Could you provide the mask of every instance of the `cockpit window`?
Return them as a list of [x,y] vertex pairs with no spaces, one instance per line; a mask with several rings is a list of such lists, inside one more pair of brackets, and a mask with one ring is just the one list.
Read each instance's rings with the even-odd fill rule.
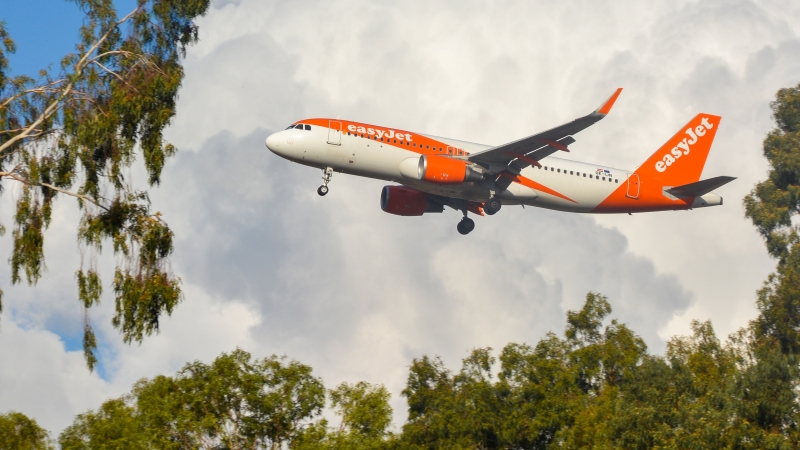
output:
[[294,127],[297,129],[298,129],[302,130],[303,128],[303,124],[298,124]]
[[311,130],[311,126],[307,124],[303,125],[305,126],[305,130]]
[[292,129],[296,126],[293,124],[289,126],[286,128],[286,130],[291,129]]

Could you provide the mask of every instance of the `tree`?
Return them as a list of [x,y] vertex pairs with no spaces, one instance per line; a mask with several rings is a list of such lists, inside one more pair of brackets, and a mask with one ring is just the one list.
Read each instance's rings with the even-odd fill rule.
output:
[[111,450],[143,450],[151,448],[148,437],[153,435],[142,428],[141,423],[138,419],[135,408],[129,405],[126,398],[108,400],[103,403],[97,411],[91,411],[78,415],[72,424],[63,431],[59,437],[59,443],[62,450],[85,450],[101,448]]
[[[116,306],[112,324],[122,332],[124,342],[141,341],[145,336],[158,331],[161,314],[170,314],[181,299],[180,281],[169,269],[168,258],[173,250],[173,233],[158,211],[152,211],[147,188],[137,190],[127,171],[141,157],[147,172],[149,187],[159,185],[165,161],[177,151],[163,140],[163,130],[174,117],[176,99],[183,75],[181,60],[188,46],[198,40],[197,18],[206,13],[210,0],[137,0],[137,7],[123,18],[118,18],[112,0],[73,0],[86,14],[75,53],[63,57],[58,75],[42,70],[37,79],[27,76],[8,77],[8,53],[14,53],[15,45],[0,21],[0,179],[20,184],[12,230],[11,282],[35,285],[45,269],[44,234],[50,225],[53,203],[62,196],[75,198],[82,215],[77,233],[79,243],[89,254],[76,273],[79,298],[86,310],[99,302],[103,289],[95,258],[109,240],[117,261],[112,284]],[[96,338],[85,313],[83,342],[87,365],[91,370],[96,366]]]
[[758,292],[757,303],[759,316],[751,322],[748,331],[748,349],[752,363],[745,368],[740,384],[743,398],[741,414],[773,436],[788,437],[794,446],[800,444],[800,422],[797,418],[800,408],[796,392],[800,384],[800,229],[793,221],[800,212],[800,85],[793,88],[780,89],[771,105],[776,126],[763,141],[763,153],[771,167],[768,178],[758,184],[744,200],[746,213],[763,237],[769,254],[777,259],[777,267]]
[[342,418],[339,431],[359,434],[369,438],[383,438],[386,434],[392,419],[392,411],[389,405],[390,394],[384,386],[374,386],[364,382],[360,382],[353,385],[344,382],[329,392],[333,408]]
[[0,414],[0,449],[7,450],[49,450],[53,448],[48,432],[40,427],[35,421],[20,413],[12,411],[6,414]]
[[384,386],[360,382],[355,384],[343,383],[336,388],[328,391],[333,409],[341,418],[340,426],[335,429],[329,428],[327,420],[323,419],[305,429],[301,435],[293,441],[293,448],[299,450],[374,450],[392,448],[396,442],[392,433],[388,431],[392,418],[392,410],[389,404],[390,395]]
[[792,223],[792,219],[800,213],[800,84],[796,87],[779,90],[775,100],[771,105],[777,127],[768,134],[763,143],[763,153],[771,167],[767,180],[759,183],[744,200],[746,214],[757,228],[764,239],[769,254],[778,260],[777,271],[769,277],[759,294],[757,304],[760,314],[754,325],[757,337],[773,339],[784,353],[800,354],[800,235],[798,226]]
[[590,292],[581,310],[567,312],[567,326],[563,340],[551,332],[534,347],[524,344],[509,343],[501,352],[499,373],[495,381],[492,370],[496,361],[488,349],[476,349],[463,361],[462,368],[458,373],[452,373],[444,367],[441,360],[424,357],[413,361],[404,395],[409,402],[409,420],[404,426],[401,441],[411,448],[468,448],[495,449],[506,448],[535,449],[561,445],[570,438],[564,433],[569,431],[583,412],[596,406],[595,402],[608,392],[614,392],[631,380],[646,354],[644,342],[627,327],[614,321],[604,328],[602,322],[612,310],[605,296]]
[[98,411],[90,411],[78,416],[73,424],[60,435],[59,442],[65,450],[100,448],[219,449],[280,449],[300,438],[321,412],[325,402],[325,389],[320,380],[312,376],[310,367],[275,356],[254,361],[249,353],[239,349],[231,353],[223,353],[209,365],[197,361],[187,364],[175,377],[159,376],[151,380],[141,380],[134,387],[130,395],[105,402]]

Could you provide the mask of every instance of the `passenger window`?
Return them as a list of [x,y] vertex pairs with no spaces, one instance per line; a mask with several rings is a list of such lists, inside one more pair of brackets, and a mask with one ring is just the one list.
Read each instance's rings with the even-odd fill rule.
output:
[[572,171],[570,171],[571,176],[573,174],[575,173]]
[[602,180],[605,181],[606,179],[606,177],[602,177]]
[[586,173],[585,174],[584,172],[583,177],[586,177]]
[[551,167],[551,169],[549,170],[554,171],[555,169]]
[[561,172],[560,167],[558,170],[557,168],[557,172],[560,173]]
[[589,178],[593,178],[593,176],[591,175],[589,175]]
[[614,183],[618,183],[618,179],[613,180],[616,182]]

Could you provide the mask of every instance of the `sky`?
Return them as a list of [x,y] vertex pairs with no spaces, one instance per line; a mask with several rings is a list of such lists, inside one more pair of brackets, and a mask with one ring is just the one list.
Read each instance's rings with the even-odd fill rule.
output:
[[[800,4],[793,0],[612,1],[608,0],[463,1],[437,0],[393,2],[228,0],[215,2],[200,23],[200,42],[188,51],[177,114],[165,137],[180,150],[165,168],[162,185],[152,192],[153,208],[162,212],[177,236],[172,268],[182,280],[186,299],[162,325],[161,334],[127,346],[109,322],[114,310],[109,285],[115,259],[107,253],[100,260],[107,292],[89,315],[100,341],[101,369],[89,374],[80,349],[82,310],[77,300],[74,273],[80,263],[75,234],[79,213],[73,199],[60,198],[45,243],[48,271],[36,287],[10,285],[10,268],[0,265],[0,286],[5,292],[0,331],[0,412],[16,410],[32,416],[56,435],[79,414],[127,391],[138,378],[173,373],[190,360],[208,361],[239,346],[257,357],[282,354],[310,365],[330,388],[344,381],[382,383],[391,391],[397,425],[406,417],[402,391],[412,359],[437,354],[454,370],[473,348],[492,347],[496,353],[509,342],[534,344],[549,331],[563,332],[566,310],[579,308],[589,290],[607,295],[615,316],[641,334],[652,352],[662,353],[670,336],[689,333],[691,320],[711,320],[720,337],[728,336],[755,317],[755,293],[774,267],[757,232],[743,214],[742,199],[768,171],[760,143],[773,125],[769,104],[778,89],[800,83]],[[618,87],[625,88],[607,118],[576,136],[569,158],[634,170],[699,111],[723,117],[702,177],[729,175],[739,178],[717,191],[725,200],[723,207],[636,215],[592,216],[508,206],[495,216],[476,217],[476,230],[466,237],[457,233],[458,212],[401,218],[383,213],[377,204],[384,182],[335,174],[326,197],[316,195],[322,172],[285,161],[264,148],[265,136],[305,117],[336,117],[486,144],[504,144],[594,111]],[[82,15],[70,2],[1,0],[0,14],[19,47],[11,61],[13,73],[29,73],[58,60],[74,41]],[[0,209],[0,220],[10,228],[15,188],[6,181]],[[0,238],[0,254],[10,254],[10,235]]]

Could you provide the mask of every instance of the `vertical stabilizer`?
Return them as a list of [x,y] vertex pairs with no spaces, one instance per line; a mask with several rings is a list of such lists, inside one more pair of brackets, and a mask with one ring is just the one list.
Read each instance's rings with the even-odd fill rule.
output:
[[721,120],[719,116],[701,113],[696,116],[661,147],[641,166],[635,172],[643,178],[655,178],[663,181],[665,185],[678,186],[695,182],[699,180],[713,141]]

